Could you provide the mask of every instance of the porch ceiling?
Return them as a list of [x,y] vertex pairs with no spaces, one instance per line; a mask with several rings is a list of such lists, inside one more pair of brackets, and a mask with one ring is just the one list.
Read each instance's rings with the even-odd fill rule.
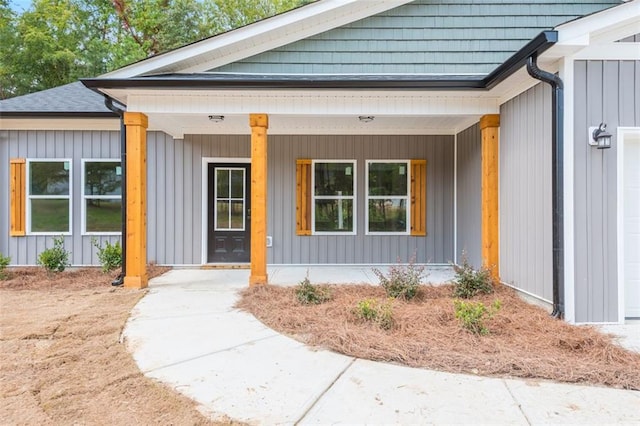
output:
[[[373,120],[369,122],[360,120],[358,115],[293,115],[271,114],[269,118],[269,134],[314,135],[383,134],[387,135],[438,134],[454,134],[479,121],[480,115],[422,116],[400,116],[361,114],[366,117],[373,116]],[[220,122],[214,122],[210,120],[207,114],[179,114],[153,113],[149,114],[149,129],[163,131],[177,138],[181,138],[188,134],[251,134],[248,114],[225,114],[219,111],[212,111],[211,115],[224,115],[224,120]]]

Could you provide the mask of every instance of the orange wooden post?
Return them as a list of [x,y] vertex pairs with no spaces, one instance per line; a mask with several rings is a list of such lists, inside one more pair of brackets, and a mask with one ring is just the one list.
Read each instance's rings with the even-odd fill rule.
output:
[[499,280],[499,186],[499,134],[500,118],[498,114],[484,115],[480,120],[481,138],[481,167],[482,171],[481,184],[481,208],[482,228],[481,232],[482,244],[482,257],[484,266],[490,269],[494,279]]
[[259,285],[264,285],[268,283],[266,241],[267,229],[267,142],[268,114],[250,114],[251,140],[251,273],[249,282],[250,286]]
[[146,288],[148,284],[146,249],[147,238],[146,233],[146,133],[148,125],[147,116],[141,113],[131,112],[124,112],[124,123],[126,127],[127,150],[126,173],[126,188],[127,192],[126,211],[127,229],[126,242],[127,246],[126,261],[126,275],[124,279],[124,287],[134,289]]

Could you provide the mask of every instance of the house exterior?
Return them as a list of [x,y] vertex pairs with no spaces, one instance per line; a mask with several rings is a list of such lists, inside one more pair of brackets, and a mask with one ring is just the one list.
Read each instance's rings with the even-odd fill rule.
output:
[[[460,263],[463,252],[473,266],[487,265],[505,283],[553,307],[554,314],[579,323],[614,323],[640,316],[640,61],[640,0],[506,3],[495,0],[390,0],[384,1],[324,0],[133,64],[100,77],[0,102],[0,229],[0,250],[16,265],[32,265],[53,236],[63,234],[74,265],[96,264],[92,239],[114,241],[121,238],[121,205],[126,210],[126,287],[146,287],[146,262],[185,266],[249,264],[252,284],[268,283],[267,265],[325,265],[388,264],[415,256],[417,262],[432,264]],[[605,150],[588,144],[600,123],[606,123],[612,146]],[[118,187],[125,178],[126,196]]]

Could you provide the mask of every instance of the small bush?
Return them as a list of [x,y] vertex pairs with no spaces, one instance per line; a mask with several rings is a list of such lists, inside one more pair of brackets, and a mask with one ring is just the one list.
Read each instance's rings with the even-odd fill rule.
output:
[[357,318],[367,321],[377,323],[379,327],[386,330],[390,330],[394,326],[393,311],[391,300],[387,300],[385,303],[379,304],[377,300],[373,299],[365,299],[357,303],[357,307],[353,311]]
[[0,280],[3,280],[7,278],[7,276],[6,269],[10,262],[10,257],[6,256],[4,256],[1,252],[0,255]]
[[463,327],[474,334],[483,335],[489,334],[489,329],[485,326],[484,321],[493,317],[501,308],[501,302],[496,299],[489,309],[481,302],[467,302],[460,300],[455,300],[454,303],[455,313],[455,317],[460,320]]
[[415,265],[415,257],[414,255],[406,266],[399,263],[390,267],[388,277],[378,269],[374,268],[373,271],[380,281],[380,283],[386,292],[387,296],[400,299],[409,300],[416,296],[419,286],[426,275],[424,272],[424,266]]
[[298,286],[295,291],[297,300],[302,304],[308,305],[309,304],[320,304],[325,302],[331,299],[330,289],[317,286],[311,284],[308,278],[305,278]]
[[484,267],[476,271],[468,263],[466,257],[463,257],[463,261],[462,265],[453,265],[455,273],[454,288],[454,297],[458,297],[467,299],[472,297],[479,293],[489,294],[493,292],[493,281],[490,270]]
[[92,239],[92,243],[97,249],[97,256],[102,266],[102,271],[106,273],[118,268],[122,266],[122,248],[119,241],[117,241],[113,244],[106,240],[104,247],[94,239]]
[[67,266],[71,266],[68,261],[70,253],[64,249],[64,237],[61,236],[53,239],[54,245],[52,248],[46,249],[38,255],[37,263],[45,268],[49,272],[63,272]]

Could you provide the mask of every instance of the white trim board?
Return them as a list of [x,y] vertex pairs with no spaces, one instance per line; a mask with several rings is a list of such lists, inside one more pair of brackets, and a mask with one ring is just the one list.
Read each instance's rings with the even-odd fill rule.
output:
[[625,240],[624,217],[624,162],[625,139],[636,138],[640,139],[640,127],[618,127],[617,132],[617,193],[617,254],[618,296],[618,323],[625,324],[625,271],[624,266]]

